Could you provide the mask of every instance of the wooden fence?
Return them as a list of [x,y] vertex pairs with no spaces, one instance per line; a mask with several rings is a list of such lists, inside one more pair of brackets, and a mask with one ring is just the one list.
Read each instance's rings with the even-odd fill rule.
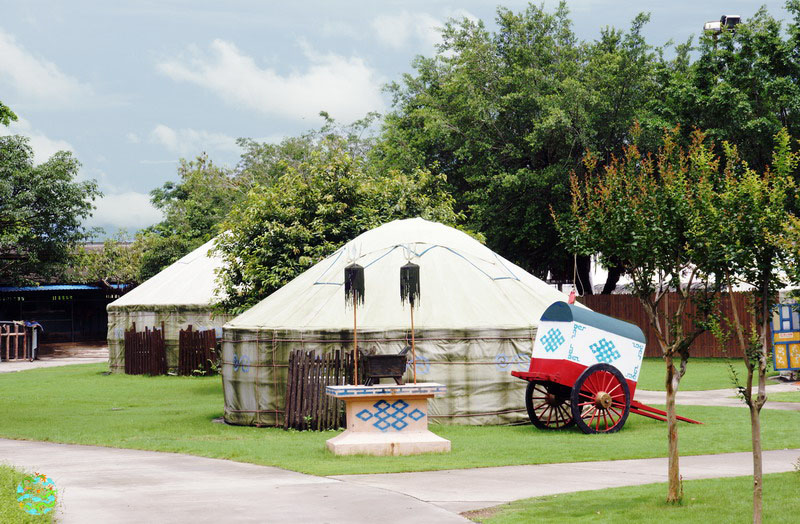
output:
[[[353,380],[353,352],[339,350],[323,355],[319,355],[301,350],[295,350],[290,354],[288,372],[284,428],[292,428],[300,430],[319,430],[336,429],[345,425],[344,402],[325,395],[325,386],[351,384]],[[363,366],[359,365],[359,383],[363,384],[364,377]]]
[[[645,356],[651,357],[661,356],[661,351],[649,319],[639,299],[632,295],[613,294],[615,295],[588,295],[580,298],[581,302],[594,311],[632,323],[640,327],[647,339]],[[734,357],[741,358],[742,354],[733,337],[721,343],[711,332],[704,332],[695,341],[690,354],[696,357]],[[734,300],[740,320],[749,326],[753,318],[748,305],[749,293],[734,292]],[[720,301],[720,311],[723,326],[726,326],[727,319],[734,322],[729,295],[725,294]],[[663,298],[660,309],[670,312],[676,312],[680,298],[678,293],[672,292]],[[693,329],[693,317],[697,309],[690,303],[687,307],[683,320],[683,327],[685,331]]]
[[207,374],[216,374],[216,364],[219,358],[218,354],[215,330],[206,330],[194,331],[193,326],[189,325],[187,330],[179,330],[179,354],[178,375]]
[[167,371],[166,353],[164,339],[164,323],[160,329],[145,327],[145,331],[138,333],[134,322],[132,328],[124,332],[125,374],[132,374],[165,375]]
[[0,324],[0,357],[7,361],[10,360],[29,359],[28,338],[28,328],[17,324]]

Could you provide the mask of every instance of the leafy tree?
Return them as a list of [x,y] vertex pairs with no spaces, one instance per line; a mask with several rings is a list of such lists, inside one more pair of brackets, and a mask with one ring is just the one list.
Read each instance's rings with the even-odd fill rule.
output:
[[34,165],[33,154],[28,138],[20,136],[0,136],[0,283],[21,283],[50,278],[60,273],[67,265],[72,255],[75,243],[85,238],[85,230],[80,223],[91,214],[94,199],[101,196],[95,181],[75,181],[80,165],[70,152],[57,152],[47,161],[39,165]]
[[11,121],[17,121],[17,115],[7,106],[0,102],[0,125],[7,126],[9,125]]
[[151,200],[155,207],[163,211],[165,217],[163,221],[142,231],[136,238],[136,251],[141,253],[138,280],[146,280],[216,235],[216,226],[227,214],[235,202],[243,197],[243,191],[239,188],[233,171],[216,165],[204,153],[191,161],[181,159],[178,168],[179,182],[168,181],[161,187],[151,191]]
[[151,191],[151,200],[154,206],[164,212],[166,219],[153,228],[163,236],[176,236],[194,245],[200,245],[214,236],[214,226],[222,220],[239,197],[239,191],[232,170],[215,165],[204,152],[192,161],[180,160],[178,171],[180,183],[167,182],[161,187]]
[[308,161],[313,152],[323,152],[329,149],[321,146],[323,141],[336,143],[337,147],[358,158],[364,158],[373,141],[369,129],[377,115],[372,114],[349,125],[340,125],[323,112],[325,123],[321,128],[295,137],[288,137],[277,144],[261,143],[251,139],[239,139],[238,144],[244,149],[236,169],[217,166],[204,153],[192,161],[181,160],[178,168],[179,182],[169,182],[151,192],[152,203],[164,212],[166,218],[162,222],[142,232],[137,238],[137,249],[142,250],[140,279],[147,279],[221,232],[220,224],[236,204],[242,201],[250,190],[257,186],[270,186],[289,170],[297,170],[301,164]]
[[202,244],[196,241],[192,242],[177,235],[162,236],[148,228],[144,231],[137,234],[134,244],[134,250],[141,253],[138,261],[139,267],[137,280],[141,282],[147,280],[185,255]]
[[[675,132],[664,134],[662,147],[653,155],[643,155],[636,145],[625,146],[619,157],[614,157],[600,170],[597,154],[588,154],[583,161],[589,176],[584,183],[574,174],[571,181],[571,213],[558,221],[557,225],[566,242],[575,246],[578,253],[600,253],[601,259],[620,261],[629,270],[633,291],[643,305],[654,331],[666,365],[666,407],[668,423],[669,484],[667,500],[675,503],[682,498],[679,469],[678,432],[675,408],[675,400],[680,381],[685,372],[693,340],[714,323],[713,309],[719,281],[710,277],[719,271],[718,258],[695,226],[701,219],[708,204],[709,187],[716,187],[718,161],[701,132],[694,132],[688,151],[678,147]],[[670,290],[678,291],[679,301],[674,311],[669,311],[661,304]],[[685,330],[683,321],[692,303],[698,310],[693,329]],[[633,137],[639,134],[634,127]]]
[[278,179],[290,168],[297,169],[304,161],[308,161],[312,152],[328,149],[322,146],[324,142],[336,142],[340,149],[355,157],[366,159],[374,145],[375,139],[372,129],[380,115],[376,113],[369,113],[363,118],[349,124],[344,125],[337,122],[324,111],[319,113],[325,122],[320,128],[306,132],[296,137],[287,137],[277,144],[269,143],[261,143],[251,139],[240,138],[236,141],[243,150],[237,169],[237,178],[242,186],[250,189],[256,184],[269,185]]
[[[630,140],[629,130],[635,119],[641,122],[644,131],[639,141],[660,136],[663,122],[650,109],[651,101],[658,98],[655,71],[657,55],[640,34],[648,16],[636,16],[627,32],[606,28],[596,42],[580,42],[573,33],[565,1],[552,13],[532,4],[519,14],[503,8],[497,9],[497,32],[489,32],[481,21],[449,20],[443,31],[443,41],[434,57],[419,57],[414,61],[415,73],[387,87],[393,98],[394,111],[386,117],[383,134],[372,156],[379,165],[408,170],[423,166],[445,174],[460,211],[465,213],[470,227],[485,233],[489,246],[540,277],[572,275],[574,245],[560,243],[548,210],[552,206],[559,215],[569,212],[569,172],[582,170],[581,159],[586,150],[596,152],[603,162]],[[581,282],[588,282],[589,255],[579,259]],[[612,271],[606,291],[612,290],[621,271]],[[606,258],[606,262],[617,268],[619,262]]]
[[215,236],[218,232],[217,225],[227,216],[234,204],[243,198],[248,189],[240,184],[241,179],[233,169],[217,166],[204,152],[191,161],[181,159],[178,168],[179,182],[169,181],[150,192],[152,204],[164,213],[163,221],[142,231],[136,238],[136,250],[141,252],[139,279],[146,280]]
[[[753,503],[753,521],[760,524],[762,517],[762,452],[760,422],[760,412],[766,401],[766,371],[771,344],[770,325],[773,308],[777,301],[778,291],[792,281],[800,281],[796,266],[800,237],[796,213],[800,197],[793,174],[800,160],[800,155],[792,151],[789,133],[784,129],[776,135],[772,166],[759,173],[741,160],[737,147],[724,143],[726,161],[722,185],[717,188],[707,187],[705,217],[696,223],[697,235],[706,242],[708,251],[719,256],[730,299],[733,306],[733,285],[743,284],[752,289],[752,306],[756,324],[751,326],[744,325],[733,307],[733,318],[729,320],[736,341],[744,357],[747,373],[745,385],[737,383],[740,395],[750,410],[752,447],[754,468]],[[754,377],[757,381],[757,394],[753,394]]]
[[453,210],[453,200],[445,190],[445,178],[420,169],[409,173],[396,171],[385,173],[370,169],[363,158],[344,147],[351,142],[336,135],[322,140],[306,159],[295,166],[289,166],[285,173],[268,185],[258,184],[252,188],[245,199],[236,205],[222,226],[217,248],[227,264],[220,274],[221,288],[228,297],[224,307],[234,311],[242,311],[256,303],[360,233],[394,219],[420,216],[453,225],[460,217]]
[[240,184],[244,187],[246,192],[257,184],[268,185],[282,176],[289,167],[296,167],[308,158],[315,145],[307,134],[296,137],[287,137],[278,144],[257,141],[247,138],[239,138],[236,143],[243,149],[237,168],[237,178]]
[[118,232],[114,237],[105,239],[101,250],[91,249],[81,245],[78,249],[75,261],[67,274],[67,278],[72,281],[83,282],[103,282],[107,284],[118,283],[134,284],[139,283],[141,259],[142,253],[138,245],[132,244],[125,230]]
[[[800,66],[800,0],[790,0],[785,5],[792,18],[783,32],[782,22],[769,14],[764,7],[742,23],[715,36],[707,35],[701,37],[698,48],[692,48],[690,42],[679,47],[677,56],[670,67],[662,69],[659,81],[663,86],[659,102],[652,107],[663,121],[681,125],[686,142],[692,129],[703,129],[711,140],[719,144],[726,141],[737,145],[737,154],[758,172],[763,172],[772,160],[773,138],[783,127],[793,136],[800,136]],[[689,58],[692,51],[699,52],[697,59],[690,63]]]

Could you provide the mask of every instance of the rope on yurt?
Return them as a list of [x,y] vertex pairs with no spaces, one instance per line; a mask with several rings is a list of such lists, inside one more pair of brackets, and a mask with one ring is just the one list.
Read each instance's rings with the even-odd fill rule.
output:
[[[420,258],[432,250],[436,248],[444,249],[461,258],[477,270],[492,280],[520,280],[499,258],[496,253],[494,256],[506,272],[508,272],[511,276],[492,277],[463,254],[447,246],[437,244],[433,244],[420,252],[419,253],[412,249],[408,249],[414,257]],[[397,249],[406,246],[398,244],[392,247],[376,258],[364,264],[365,269],[376,263]],[[313,285],[342,285],[341,283],[318,280]],[[322,275],[321,279],[339,258],[340,254]],[[359,256],[360,259],[365,257],[370,253]]]
[[577,253],[574,253],[573,266],[573,288],[570,293],[568,301],[569,304],[574,304],[577,294],[577,287],[576,282],[579,281],[581,282],[582,289],[586,290],[581,278],[577,274]]
[[486,416],[508,414],[521,412],[525,412],[527,408],[521,408],[519,409],[513,409],[497,411],[478,413],[451,414],[445,415],[429,415],[428,418],[452,418],[471,417]]
[[[261,390],[260,380],[259,378],[260,374],[256,370],[255,374],[255,381],[254,379],[255,391],[257,392]],[[260,342],[257,341],[255,344],[255,352],[256,358],[252,360],[256,361],[254,362],[259,362],[259,354],[260,356],[259,346]],[[255,394],[255,404],[256,410],[260,411],[261,409],[260,399],[261,395]],[[258,412],[255,417],[256,419],[256,424],[261,424],[261,420],[258,420]]]
[[[288,364],[266,363],[262,364],[254,363],[248,363],[247,366],[249,368],[288,368]],[[237,363],[228,361],[221,361],[221,364],[233,365]]]
[[[276,339],[275,330],[273,330],[271,358],[272,358],[272,372],[273,390],[273,394],[277,399],[277,374],[275,357],[277,349],[275,342]],[[279,428],[277,403],[273,403],[274,407],[274,414],[275,426]],[[284,414],[284,419],[286,418],[286,414],[285,410],[280,411]],[[301,342],[303,349],[305,343]],[[287,362],[285,368],[289,367]],[[284,404],[286,400],[284,393]],[[282,426],[283,422],[279,425]],[[288,383],[288,376],[287,381]]]
[[[508,336],[504,337],[500,336],[488,337],[477,336],[473,337],[457,336],[459,337],[416,337],[416,341],[434,341],[489,340],[495,341],[508,340],[529,340],[529,336]],[[296,342],[341,344],[348,343],[352,343],[352,339],[326,339],[322,338],[316,339],[286,338],[276,338],[275,340],[279,342]],[[361,338],[360,342],[364,344],[370,343],[387,342],[403,342],[407,340],[407,336],[400,338]],[[252,338],[246,339],[221,339],[221,342],[245,342],[270,341],[273,339]],[[279,364],[275,367],[281,367]]]
[[577,266],[577,255],[578,254],[574,253],[573,270],[573,289],[576,289]]

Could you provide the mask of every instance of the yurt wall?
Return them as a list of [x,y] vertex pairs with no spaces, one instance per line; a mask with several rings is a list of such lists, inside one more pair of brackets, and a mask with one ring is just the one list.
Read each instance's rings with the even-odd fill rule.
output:
[[135,325],[137,330],[141,331],[146,327],[160,329],[163,323],[168,367],[172,369],[178,367],[179,331],[191,325],[196,330],[203,330],[214,329],[217,333],[218,339],[222,334],[222,326],[234,316],[216,312],[211,306],[201,306],[165,307],[143,306],[139,309],[132,307],[108,309],[108,327],[107,340],[109,348],[109,364],[111,372],[122,372],[124,368],[124,332]]
[[[471,424],[475,425],[512,423],[526,420],[524,401],[525,382],[510,376],[511,370],[528,370],[536,330],[484,330],[475,331],[429,330],[416,332],[417,378],[419,382],[436,382],[448,385],[446,396],[431,399],[429,406],[430,419],[447,424]],[[222,365],[226,421],[233,424],[270,426],[282,424],[287,382],[287,364],[290,352],[296,349],[324,354],[337,350],[352,351],[352,331],[337,332],[257,331],[236,330],[227,332],[223,341]],[[370,332],[359,331],[359,349],[382,354],[398,353],[410,342],[410,331]],[[404,382],[413,382],[410,359]]]

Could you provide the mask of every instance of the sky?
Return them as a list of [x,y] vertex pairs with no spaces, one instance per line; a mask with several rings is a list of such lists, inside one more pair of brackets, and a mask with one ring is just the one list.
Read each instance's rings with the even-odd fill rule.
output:
[[[206,152],[215,163],[234,166],[241,152],[234,140],[244,137],[273,142],[320,126],[322,109],[344,124],[362,117],[371,110],[384,113],[392,108],[382,86],[410,72],[415,55],[433,55],[442,23],[451,17],[481,19],[492,29],[498,4],[519,12],[528,2],[428,1],[202,1],[198,0],[120,1],[0,1],[0,100],[15,111],[20,120],[8,128],[0,127],[0,133],[28,135],[38,164],[60,149],[72,151],[82,164],[80,178],[97,180],[104,194],[87,226],[104,228],[111,235],[122,227],[130,233],[159,221],[162,215],[149,202],[149,191],[177,177],[178,160]],[[573,0],[568,2],[577,36],[585,41],[596,39],[602,26],[625,28],[639,11],[652,13],[644,34],[654,46],[700,34],[704,21],[717,20],[723,14],[752,15],[762,3],[737,0],[672,1]],[[782,0],[762,2],[775,17],[787,19]],[[558,3],[548,0],[544,5],[552,10]]]

